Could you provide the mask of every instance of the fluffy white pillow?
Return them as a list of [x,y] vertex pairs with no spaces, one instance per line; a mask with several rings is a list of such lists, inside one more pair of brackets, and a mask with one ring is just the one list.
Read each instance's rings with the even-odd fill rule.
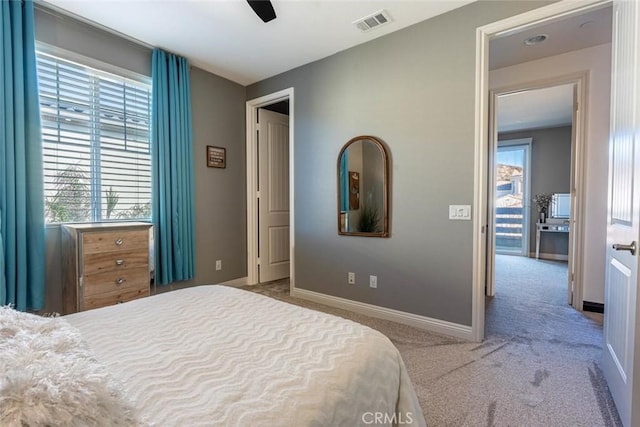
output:
[[124,399],[121,391],[105,368],[93,358],[87,346],[81,339],[80,333],[61,318],[47,318],[16,311],[8,307],[0,307],[0,425],[8,427],[39,426],[139,426],[132,405]]

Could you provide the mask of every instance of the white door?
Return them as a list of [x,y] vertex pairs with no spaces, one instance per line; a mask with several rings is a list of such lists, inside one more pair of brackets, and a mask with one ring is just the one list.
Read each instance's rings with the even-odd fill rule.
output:
[[263,109],[258,109],[258,162],[259,172],[258,176],[259,248],[259,282],[261,283],[288,277],[290,269],[289,210],[289,123],[288,116]]
[[637,244],[640,236],[640,119],[640,72],[638,66],[638,56],[640,51],[639,26],[640,1],[614,1],[612,54],[613,62],[612,73],[610,159],[606,269],[603,368],[610,389],[623,423],[627,427],[640,426],[640,340],[636,335],[636,327],[638,308],[637,288],[638,284],[638,254],[631,248]]

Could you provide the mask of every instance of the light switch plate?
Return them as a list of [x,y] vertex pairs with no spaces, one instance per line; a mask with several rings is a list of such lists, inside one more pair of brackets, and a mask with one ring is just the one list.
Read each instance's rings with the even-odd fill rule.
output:
[[449,205],[449,220],[471,220],[471,205]]
[[370,287],[373,288],[377,288],[377,276],[373,275],[370,275]]

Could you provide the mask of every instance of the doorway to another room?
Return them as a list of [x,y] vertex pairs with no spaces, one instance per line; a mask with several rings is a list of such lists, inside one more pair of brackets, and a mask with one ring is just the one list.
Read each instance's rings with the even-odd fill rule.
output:
[[[540,258],[547,258],[551,253],[548,246],[557,239],[567,239],[567,274],[565,298],[575,310],[582,310],[587,300],[597,303],[603,302],[603,281],[598,279],[604,275],[603,251],[606,219],[602,216],[606,202],[606,165],[607,153],[602,150],[608,134],[612,14],[610,5],[605,2],[590,2],[576,6],[561,2],[478,28],[476,72],[477,79],[475,181],[477,211],[474,216],[474,281],[472,333],[475,339],[481,340],[485,334],[486,296],[495,294],[494,187],[494,157],[498,139],[495,115],[497,95],[511,94],[562,85],[575,85],[577,101],[572,130],[577,141],[573,152],[571,177],[572,183],[568,191],[571,209],[570,233],[555,233],[541,230],[540,245]],[[529,257],[535,258],[538,211],[530,208]],[[532,187],[531,196],[538,194]]]
[[486,333],[489,338],[506,337],[518,337],[529,340],[535,337],[555,337],[551,340],[597,347],[601,342],[602,315],[586,316],[573,308],[573,278],[571,272],[575,263],[575,219],[581,216],[576,210],[575,197],[582,184],[579,172],[581,166],[577,154],[580,144],[577,120],[578,94],[582,80],[561,80],[557,82],[545,82],[497,90],[493,94],[492,148],[489,154],[492,172],[490,197],[493,202],[490,207],[492,222],[488,272],[492,271],[492,279],[487,288],[486,313]]
[[[572,303],[573,285],[570,273],[573,263],[571,258],[574,253],[571,224],[575,216],[571,215],[571,189],[579,186],[574,164],[577,142],[574,122],[577,102],[576,97],[578,82],[547,86],[498,91],[494,95],[494,114],[495,118],[491,158],[493,175],[490,179],[492,186],[492,234],[489,270],[492,274],[487,287],[487,296],[493,296],[508,283],[502,276],[502,268],[517,261],[507,262],[509,256],[526,258],[518,261],[524,275],[535,275],[536,264],[542,267],[540,260],[552,260],[564,273],[560,276],[553,274],[556,285],[565,297],[565,303]],[[523,297],[527,296],[527,290],[523,290]]]
[[293,285],[293,208],[293,89],[288,89],[247,102],[247,285],[286,280]]
[[581,249],[576,246],[577,219],[581,218],[578,201],[583,184],[581,173],[583,159],[578,155],[582,143],[579,111],[581,88],[584,82],[580,75],[550,81],[533,83],[493,91],[492,97],[493,114],[490,160],[492,173],[489,179],[491,183],[491,221],[487,272],[492,273],[487,283],[486,324],[486,336],[536,336],[557,335],[558,330],[567,330],[567,335],[557,339],[570,341],[571,331],[579,333],[588,345],[597,345],[602,339],[600,314],[589,319],[576,309],[578,304],[574,299],[575,260]]

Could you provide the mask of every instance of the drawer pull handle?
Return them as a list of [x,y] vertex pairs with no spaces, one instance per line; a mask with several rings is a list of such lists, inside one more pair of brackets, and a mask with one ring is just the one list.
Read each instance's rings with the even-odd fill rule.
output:
[[114,261],[117,266],[121,266],[124,265],[124,260],[122,259],[118,259]]
[[120,246],[123,244],[123,240],[124,239],[120,238],[116,240],[115,241],[115,245]]
[[126,280],[127,279],[121,278],[117,278],[116,280],[116,284],[118,285],[122,285]]

